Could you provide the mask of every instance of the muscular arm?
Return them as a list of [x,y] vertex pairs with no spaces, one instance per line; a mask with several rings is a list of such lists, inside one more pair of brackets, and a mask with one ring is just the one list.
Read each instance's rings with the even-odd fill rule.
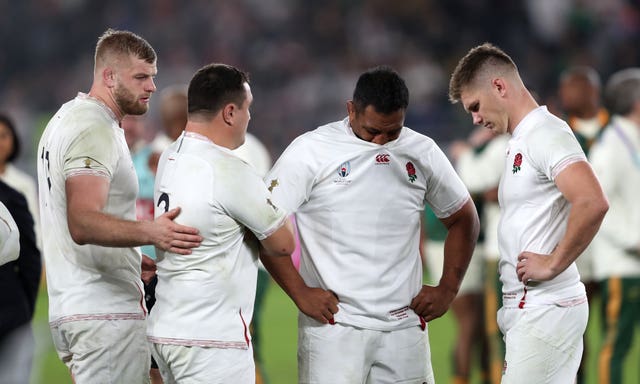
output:
[[153,221],[134,221],[121,219],[103,212],[107,201],[110,182],[104,177],[89,175],[77,175],[67,179],[66,186],[68,224],[72,239],[78,244],[94,244],[103,246],[122,247],[128,247],[152,244],[164,250],[181,254],[187,254],[191,253],[190,249],[199,245],[202,240],[196,229],[176,224],[172,221],[179,213],[179,208],[171,210]]
[[608,209],[608,202],[600,185],[590,165],[585,160],[570,165],[557,176],[555,182],[559,190],[571,205],[570,209],[566,232],[564,236],[550,255],[542,255],[529,252],[524,252],[519,255],[517,269],[519,279],[525,283],[529,280],[536,280],[541,281],[553,279],[575,261],[578,257],[587,247],[597,232]]
[[425,285],[411,303],[410,307],[427,321],[440,317],[446,312],[457,293],[471,258],[479,234],[479,219],[473,202],[470,198],[462,208],[447,218],[441,220],[448,230],[447,237],[445,241],[443,273],[438,286],[434,287]]
[[[319,288],[314,288],[308,287],[294,266],[290,256],[294,249],[295,243],[291,243],[292,246],[289,252],[278,252],[279,247],[274,247],[269,237],[261,242],[260,254],[260,258],[265,267],[280,286],[294,302],[300,311],[320,322],[325,324],[333,321],[333,316],[338,310],[338,300],[336,296],[333,292]],[[270,237],[277,236],[288,237],[290,233],[293,242],[293,230],[289,222]],[[278,234],[278,231],[292,231],[287,233]]]

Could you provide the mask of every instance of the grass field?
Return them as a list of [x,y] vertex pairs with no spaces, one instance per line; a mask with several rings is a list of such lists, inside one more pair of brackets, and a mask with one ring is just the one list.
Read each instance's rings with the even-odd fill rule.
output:
[[[297,376],[296,362],[297,322],[296,308],[276,284],[271,284],[266,297],[263,336],[263,353],[269,384],[295,384]],[[66,368],[58,359],[53,349],[46,319],[47,303],[45,290],[43,289],[38,301],[34,326],[36,334],[37,354],[32,377],[31,384],[64,384],[71,383]],[[430,323],[429,329],[433,368],[438,383],[450,383],[451,360],[450,356],[456,330],[454,321],[448,313],[447,315]],[[631,353],[628,357],[625,369],[625,383],[640,383],[639,367],[637,363],[640,359],[640,335],[636,334]],[[588,332],[590,351],[597,351],[599,344],[599,333],[600,319],[593,304]],[[596,384],[596,355],[592,353],[589,360],[588,384]],[[473,377],[472,383],[479,383],[477,372]]]

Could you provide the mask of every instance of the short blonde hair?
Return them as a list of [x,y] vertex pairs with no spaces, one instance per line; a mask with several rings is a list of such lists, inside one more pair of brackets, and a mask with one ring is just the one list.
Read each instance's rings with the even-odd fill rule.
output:
[[496,46],[490,43],[485,43],[471,49],[458,63],[451,77],[449,85],[449,99],[452,103],[456,103],[460,101],[463,89],[472,84],[479,76],[479,74],[485,71],[490,67],[494,70],[499,69],[513,71],[517,72],[517,67],[509,55]]
[[157,58],[156,53],[151,45],[143,38],[129,31],[120,30],[116,30],[109,28],[100,36],[97,43],[94,57],[96,67],[99,63],[103,63],[114,57],[125,55],[130,56],[134,56],[151,64],[155,63]]

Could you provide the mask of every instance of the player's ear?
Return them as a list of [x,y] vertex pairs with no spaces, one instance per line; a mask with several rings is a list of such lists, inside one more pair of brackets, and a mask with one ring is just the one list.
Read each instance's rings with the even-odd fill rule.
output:
[[498,92],[499,95],[503,97],[507,89],[505,80],[501,77],[497,77],[492,80],[491,84],[493,89]]
[[354,119],[356,114],[356,108],[354,103],[352,100],[348,100],[346,103],[348,114],[350,120]]
[[229,103],[223,107],[222,112],[223,121],[228,125],[233,125],[235,113],[236,113],[236,107],[234,103]]
[[115,72],[112,67],[106,66],[102,71],[102,78],[104,83],[107,87],[111,88],[115,87]]

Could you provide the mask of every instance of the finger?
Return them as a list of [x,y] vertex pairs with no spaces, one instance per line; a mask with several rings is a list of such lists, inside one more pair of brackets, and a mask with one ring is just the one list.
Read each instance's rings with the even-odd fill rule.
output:
[[189,255],[192,253],[191,249],[187,249],[174,247],[170,247],[167,251],[173,253],[181,255]]
[[164,214],[162,215],[172,220],[178,216],[180,212],[181,208],[179,207],[177,207],[170,210]]
[[182,234],[186,234],[197,235],[200,231],[196,228],[191,227],[178,224],[174,224],[174,226],[172,226],[172,230],[177,233]]
[[196,235],[190,235],[188,236],[179,236],[171,240],[170,244],[177,247],[184,248],[192,248],[197,247],[201,244],[202,238]]

